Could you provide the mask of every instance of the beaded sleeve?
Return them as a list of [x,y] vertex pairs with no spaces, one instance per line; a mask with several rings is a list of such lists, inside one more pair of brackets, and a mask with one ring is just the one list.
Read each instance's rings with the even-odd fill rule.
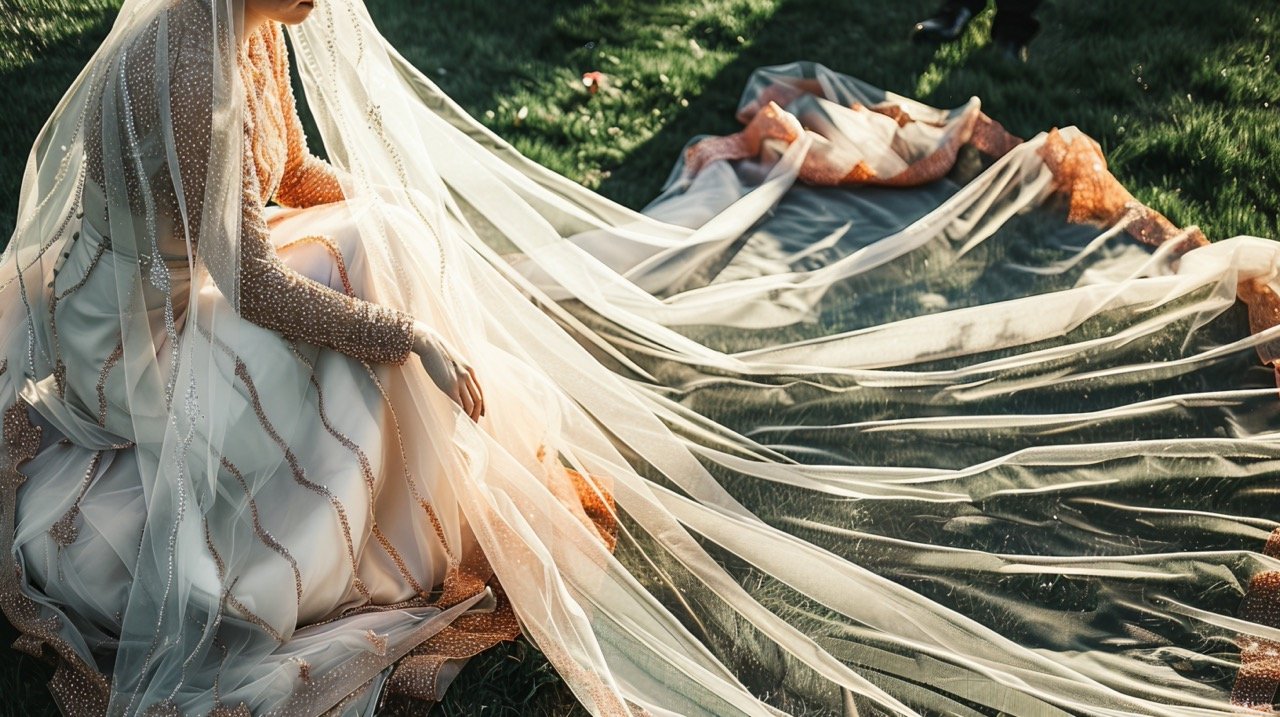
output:
[[270,56],[281,107],[284,114],[284,130],[287,149],[287,156],[282,178],[274,196],[275,202],[286,207],[304,208],[343,200],[344,196],[336,170],[332,165],[310,153],[290,82],[287,52],[284,47],[283,30],[278,24],[273,23],[272,31],[264,33],[263,38]]
[[[193,241],[216,286],[235,303],[242,318],[287,337],[335,350],[364,362],[401,364],[407,360],[413,347],[413,320],[408,314],[339,292],[308,278],[284,264],[274,248],[263,214],[265,184],[271,181],[270,166],[279,149],[289,121],[279,123],[260,98],[246,98],[242,127],[235,128],[219,123],[222,116],[214,112],[216,92],[199,88],[217,88],[220,83],[233,83],[232,69],[217,65],[205,46],[172,48],[170,111],[182,196],[168,202],[175,217],[176,233]],[[222,194],[223,182],[236,180],[220,173],[237,167],[241,184],[239,233],[225,231],[220,223],[206,227],[205,216],[218,216],[222,212],[203,210],[205,202],[235,197]],[[252,77],[255,69],[265,70],[273,81],[270,67],[255,64],[246,56],[237,68],[249,94],[258,91]],[[228,164],[223,153],[233,150],[238,138],[242,162]],[[278,30],[258,35],[265,40],[283,41]],[[272,100],[283,96],[272,90]],[[337,187],[336,176],[329,187]]]
[[239,311],[244,318],[256,324],[279,332],[287,338],[330,348],[363,361],[400,364],[406,361],[413,347],[413,319],[405,313],[344,294],[299,274],[281,261],[269,239],[269,230],[263,217],[257,173],[252,170],[252,129],[246,125],[243,207],[239,252]]

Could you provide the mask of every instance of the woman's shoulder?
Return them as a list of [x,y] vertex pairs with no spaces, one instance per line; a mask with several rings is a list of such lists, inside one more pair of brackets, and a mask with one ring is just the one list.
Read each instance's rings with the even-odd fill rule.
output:
[[211,12],[208,0],[177,0],[158,8],[148,17],[137,18],[125,36],[119,39],[115,51],[108,51],[108,60],[123,71],[104,73],[104,80],[126,81],[131,88],[140,89],[150,86],[157,88],[167,85],[174,90],[189,91],[197,87],[210,85],[219,74],[226,74],[226,66],[235,67],[235,58],[239,48],[234,38],[234,30],[229,23],[218,22]]
[[180,0],[171,6],[166,27],[168,63],[176,77],[186,79],[192,74],[207,76],[217,74],[219,65],[226,67],[234,67],[240,50],[233,25],[228,18],[220,21],[211,13],[206,0]]

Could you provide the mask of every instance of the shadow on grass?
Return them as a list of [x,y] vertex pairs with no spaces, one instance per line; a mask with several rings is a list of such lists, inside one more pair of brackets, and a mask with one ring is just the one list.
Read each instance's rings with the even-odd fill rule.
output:
[[601,194],[637,208],[658,194],[663,181],[685,145],[696,135],[732,133],[741,128],[734,118],[742,91],[752,72],[759,67],[801,60],[813,60],[890,90],[907,88],[936,53],[936,48],[906,43],[907,28],[934,6],[932,0],[905,2],[840,3],[834,12],[830,0],[793,0],[783,3],[772,17],[751,39],[751,43],[691,100],[687,110],[669,118],[659,133],[638,149],[600,187]]
[[1158,0],[1101,0],[1087,3],[1049,2],[1042,8],[1043,31],[1032,43],[1030,63],[1014,66],[990,52],[988,33],[992,11],[981,14],[958,43],[921,47],[906,41],[909,27],[936,7],[933,1],[844,3],[833,13],[829,0],[787,0],[750,43],[691,103],[688,111],[671,118],[654,137],[632,153],[598,189],[623,204],[640,206],[655,194],[680,149],[697,133],[725,134],[741,128],[732,120],[740,91],[755,67],[809,59],[891,91],[950,108],[978,95],[987,113],[1017,135],[1028,138],[1053,127],[1078,126],[1101,143],[1117,176],[1141,199],[1182,225],[1201,224],[1213,239],[1249,232],[1261,236],[1280,236],[1274,191],[1275,163],[1280,154],[1280,47],[1275,47],[1280,11],[1268,0],[1245,0],[1229,3],[1169,3]]

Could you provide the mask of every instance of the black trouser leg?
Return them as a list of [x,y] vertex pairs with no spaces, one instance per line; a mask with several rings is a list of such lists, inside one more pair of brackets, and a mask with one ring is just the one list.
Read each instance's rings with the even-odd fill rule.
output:
[[987,4],[987,0],[945,0],[940,10],[940,14],[951,13],[961,8],[968,9],[972,14],[976,15],[984,10]]
[[1040,24],[1034,17],[1034,13],[1042,0],[996,0],[997,11],[992,29],[992,39],[1005,40],[1021,45],[1025,45],[1039,32]]
[[944,0],[940,9],[935,15],[920,22],[914,27],[912,37],[914,41],[948,42],[958,38],[973,17],[984,9],[987,0]]

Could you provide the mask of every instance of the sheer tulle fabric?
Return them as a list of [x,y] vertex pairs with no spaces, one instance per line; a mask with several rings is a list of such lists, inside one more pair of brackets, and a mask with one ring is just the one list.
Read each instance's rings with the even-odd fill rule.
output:
[[[1134,202],[1111,178],[1095,145],[1072,129],[1017,142],[971,104],[948,113],[807,64],[768,69],[755,75],[742,102],[743,135],[693,144],[662,195],[640,215],[528,162],[475,122],[388,46],[355,0],[328,0],[289,35],[344,201],[271,214],[270,241],[290,274],[426,321],[464,348],[483,380],[490,415],[472,425],[413,362],[380,364],[293,339],[244,319],[271,311],[245,295],[245,122],[234,3],[135,1],[57,111],[32,152],[16,234],[3,259],[4,503],[3,606],[30,650],[57,656],[55,693],[66,712],[123,714],[364,713],[392,690],[435,699],[462,659],[520,627],[593,714],[1216,714],[1273,700],[1276,599],[1275,422],[1274,343],[1276,244],[1243,236],[1209,245]],[[207,135],[179,136],[181,97],[208,99]],[[195,52],[214,59],[202,86],[178,65]]]

